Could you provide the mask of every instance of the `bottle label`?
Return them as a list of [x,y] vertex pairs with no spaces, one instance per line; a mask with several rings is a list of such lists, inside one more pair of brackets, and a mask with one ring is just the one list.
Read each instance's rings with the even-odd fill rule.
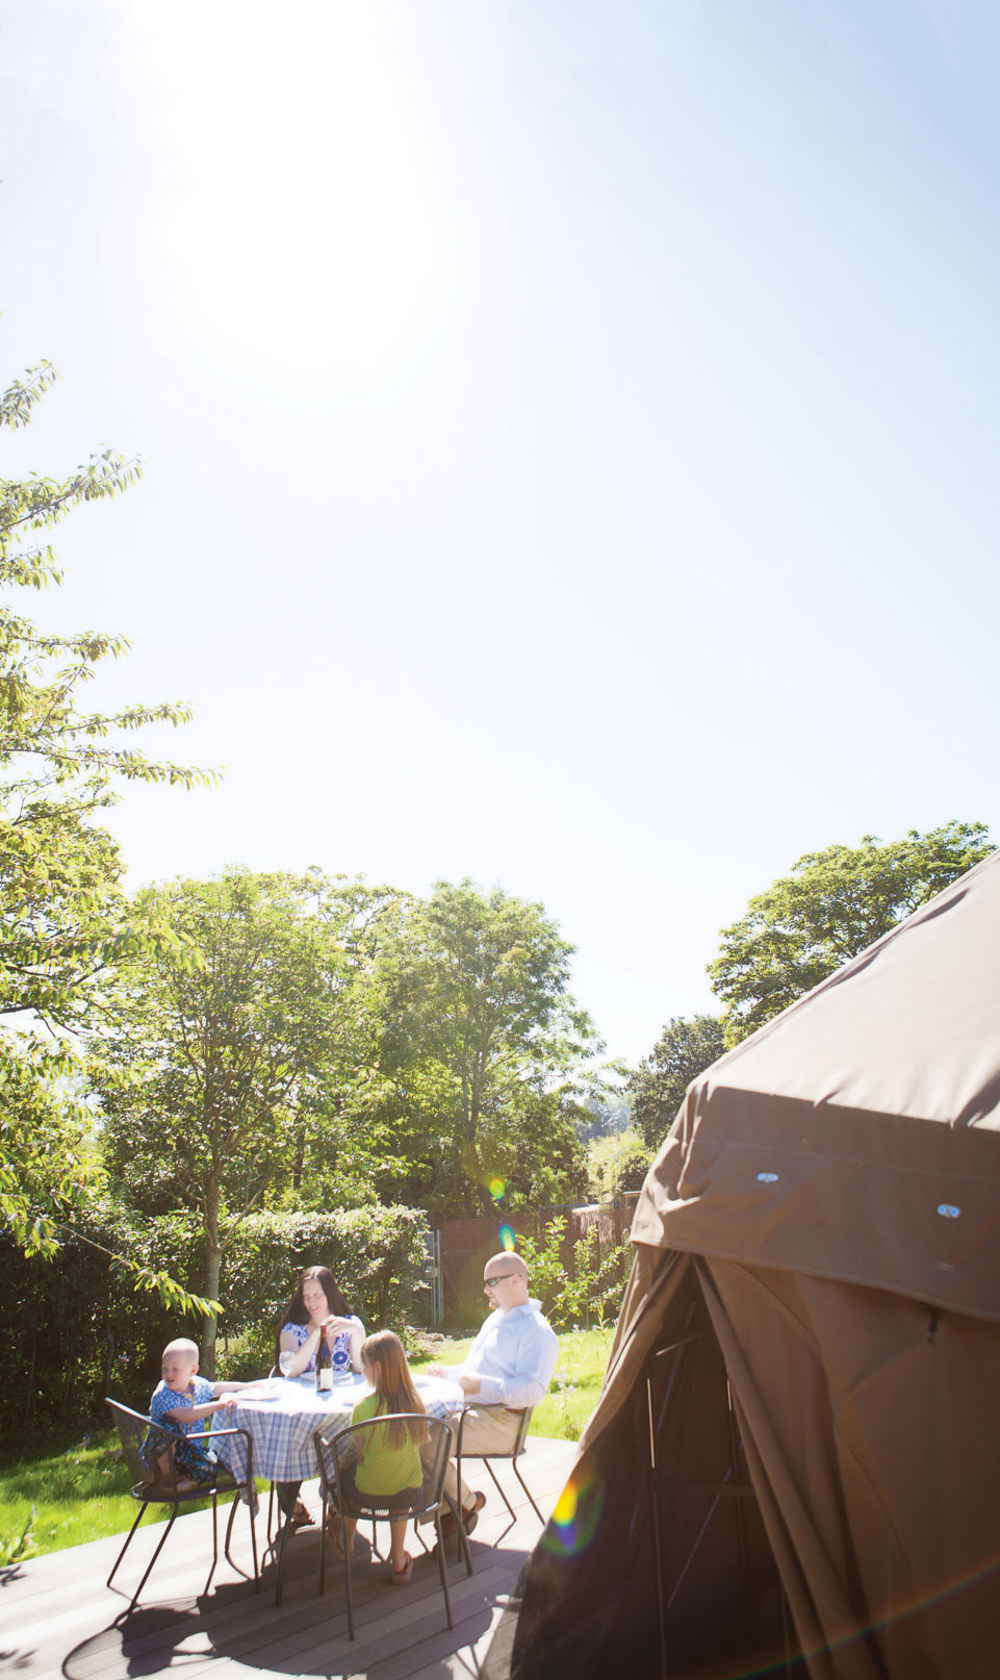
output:
[[331,1366],[325,1365],[319,1368],[319,1387],[321,1391],[332,1391],[333,1385],[333,1372]]

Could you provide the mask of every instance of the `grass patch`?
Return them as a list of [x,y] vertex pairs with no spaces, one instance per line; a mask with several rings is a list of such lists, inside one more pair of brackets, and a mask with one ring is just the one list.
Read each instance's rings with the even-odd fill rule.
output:
[[[29,1525],[20,1556],[40,1555],[129,1530],[138,1507],[129,1492],[131,1481],[126,1463],[117,1459],[118,1436],[115,1431],[96,1433],[63,1450],[36,1449],[0,1460],[0,1553]],[[144,1515],[142,1526],[167,1520],[170,1506],[151,1506]],[[185,1502],[184,1511],[210,1508],[210,1500]]]
[[[559,1355],[553,1380],[546,1399],[534,1410],[529,1434],[577,1441],[596,1404],[605,1373],[614,1327],[603,1328],[559,1334]],[[460,1363],[475,1339],[469,1336],[464,1338],[445,1337],[435,1344],[432,1352],[411,1357],[410,1364],[415,1371],[425,1368],[427,1364],[440,1362],[445,1365]]]
[[[117,1432],[98,1432],[62,1449],[39,1448],[0,1460],[0,1558],[5,1562],[4,1549],[14,1547],[26,1524],[30,1525],[18,1554],[27,1556],[51,1552],[128,1530],[138,1508],[129,1493],[130,1479],[127,1466],[117,1458]],[[560,1352],[553,1381],[546,1399],[534,1411],[531,1434],[577,1440],[598,1399],[610,1347],[612,1329],[568,1332],[559,1336]],[[415,1371],[437,1362],[447,1365],[460,1363],[474,1340],[471,1335],[423,1342],[425,1351],[410,1358]],[[170,1507],[153,1506],[144,1515],[143,1526],[166,1520]],[[206,1509],[210,1501],[186,1503],[185,1510]],[[258,1480],[258,1489],[266,1494],[267,1482]]]

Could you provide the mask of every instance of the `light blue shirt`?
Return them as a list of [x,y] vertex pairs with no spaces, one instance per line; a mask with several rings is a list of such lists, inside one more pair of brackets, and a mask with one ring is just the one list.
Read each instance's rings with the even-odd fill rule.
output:
[[534,1299],[505,1311],[496,1308],[485,1321],[462,1367],[466,1372],[479,1376],[480,1392],[470,1397],[472,1401],[518,1409],[536,1406],[543,1399],[552,1377],[559,1351],[558,1339],[540,1310],[540,1301]]

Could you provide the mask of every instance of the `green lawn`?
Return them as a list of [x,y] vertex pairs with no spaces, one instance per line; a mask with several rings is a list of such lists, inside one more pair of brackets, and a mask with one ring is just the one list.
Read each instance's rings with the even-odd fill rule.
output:
[[[118,1434],[101,1431],[64,1450],[37,1449],[0,1461],[1,1545],[22,1529],[34,1506],[35,1513],[31,1530],[35,1552],[50,1552],[129,1528],[137,1508],[129,1493],[130,1480],[126,1466],[113,1458]],[[164,1511],[148,1512],[145,1521],[164,1520]]]
[[[116,1459],[117,1434],[102,1431],[64,1449],[46,1448],[0,1459],[0,1564],[10,1561],[11,1545],[31,1517],[29,1556],[53,1551],[129,1529],[137,1509],[129,1494],[128,1468]],[[560,1356],[549,1394],[533,1415],[531,1434],[576,1440],[597,1401],[611,1340],[611,1329],[573,1332],[560,1335]],[[473,1339],[446,1338],[433,1345],[433,1350],[410,1361],[417,1371],[432,1362],[451,1364],[460,1361]],[[144,1517],[144,1524],[166,1520],[166,1509],[154,1506]]]

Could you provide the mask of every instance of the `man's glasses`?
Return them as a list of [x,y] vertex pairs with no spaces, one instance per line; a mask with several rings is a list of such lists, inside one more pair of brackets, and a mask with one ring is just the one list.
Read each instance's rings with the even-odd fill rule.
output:
[[505,1279],[519,1275],[515,1273],[505,1273],[503,1274],[497,1274],[492,1277],[484,1279],[484,1288],[489,1291],[495,1290],[499,1283]]

